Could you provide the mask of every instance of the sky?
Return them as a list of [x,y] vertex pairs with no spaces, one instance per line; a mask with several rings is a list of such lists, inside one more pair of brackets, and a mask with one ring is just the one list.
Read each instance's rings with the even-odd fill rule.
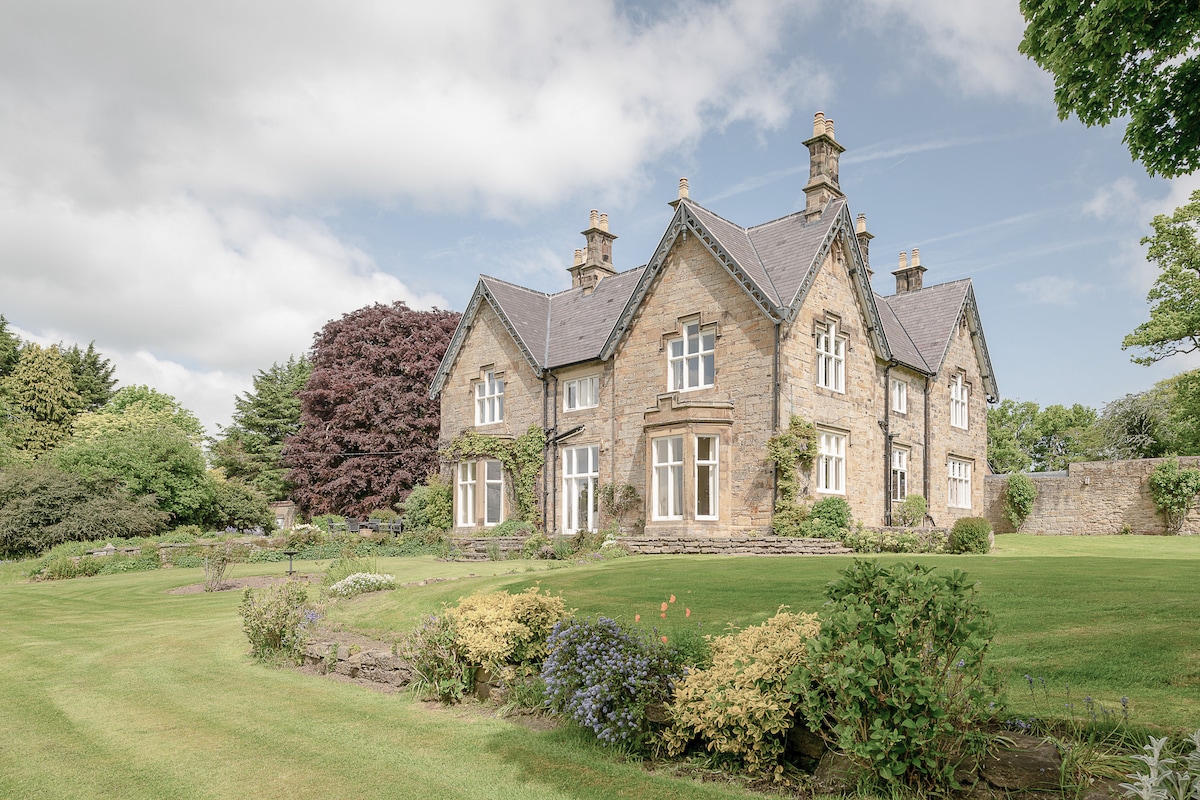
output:
[[758,224],[803,208],[813,113],[824,111],[845,148],[839,174],[853,214],[867,214],[876,292],[891,295],[899,252],[920,248],[926,285],[972,277],[1001,397],[1098,407],[1200,363],[1179,356],[1151,368],[1132,364],[1120,340],[1148,317],[1147,292],[1156,274],[1140,243],[1153,216],[1184,204],[1200,178],[1150,179],[1122,144],[1123,124],[1091,129],[1056,116],[1051,78],[1016,51],[1024,26],[1016,0],[728,0],[724,2],[562,2],[558,0],[455,0],[433,3],[208,0],[203,5],[124,0],[8,0],[0,10],[0,312],[24,340],[95,345],[115,366],[119,385],[147,384],[175,396],[216,435],[257,372],[308,350],[324,323],[374,302],[463,310],[481,272],[548,292],[563,290],[591,208],[609,214],[617,269],[640,267],[650,258],[669,221],[680,176],[689,177],[691,199],[742,226]]

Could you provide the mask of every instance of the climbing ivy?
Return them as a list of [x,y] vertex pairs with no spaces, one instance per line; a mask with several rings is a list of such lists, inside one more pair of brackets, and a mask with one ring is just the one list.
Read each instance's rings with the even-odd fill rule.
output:
[[799,469],[811,469],[814,463],[817,439],[817,429],[810,423],[798,416],[792,415],[787,430],[770,438],[767,443],[768,460],[775,462],[778,493],[771,526],[780,535],[799,536],[808,517],[807,509],[798,504],[799,492]]
[[500,461],[509,477],[516,508],[515,518],[541,526],[541,516],[537,500],[537,479],[544,463],[545,433],[540,426],[531,426],[524,434],[512,440],[465,431],[439,452],[443,458],[453,461],[469,458],[492,458]]

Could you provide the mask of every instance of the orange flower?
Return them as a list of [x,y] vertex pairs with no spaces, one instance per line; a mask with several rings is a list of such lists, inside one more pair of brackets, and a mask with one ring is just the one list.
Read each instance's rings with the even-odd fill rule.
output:
[[664,635],[664,636],[661,637],[661,639],[663,643],[667,643],[668,641],[668,637]]
[[635,614],[635,623],[638,622],[640,622],[640,614]]
[[685,617],[690,617],[691,613],[691,612],[690,608],[685,608]]
[[668,609],[668,603],[666,602],[662,602],[660,610],[664,612]]
[[665,619],[666,618],[666,614],[665,612],[660,614],[660,617]]
[[676,597],[673,593],[670,597],[669,602],[672,603],[676,602]]

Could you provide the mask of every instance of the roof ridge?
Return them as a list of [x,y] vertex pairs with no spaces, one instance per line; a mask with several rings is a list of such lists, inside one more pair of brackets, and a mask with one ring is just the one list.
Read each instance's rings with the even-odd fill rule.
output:
[[[751,231],[766,227],[774,224],[793,219],[798,216],[802,216],[808,213],[804,210],[798,210],[773,219],[759,223],[747,229],[747,231]],[[826,207],[822,209],[820,219],[811,221],[805,220],[802,224],[806,226],[818,221],[825,216],[825,213],[829,206],[828,202]],[[845,197],[841,198],[832,198],[830,203],[840,200],[845,202]]]
[[[617,272],[610,276],[607,276],[596,284],[597,287],[605,280],[620,278],[630,275],[639,270],[644,270],[647,265],[643,264],[623,271]],[[551,299],[579,290],[582,287],[573,286],[553,293],[543,293]]]
[[489,275],[481,273],[479,277],[483,280],[493,281],[513,288],[540,295],[547,298],[552,296],[548,293],[544,292]]
[[681,202],[707,213],[745,232],[749,230],[738,223],[734,222],[712,210],[686,198],[684,198]]

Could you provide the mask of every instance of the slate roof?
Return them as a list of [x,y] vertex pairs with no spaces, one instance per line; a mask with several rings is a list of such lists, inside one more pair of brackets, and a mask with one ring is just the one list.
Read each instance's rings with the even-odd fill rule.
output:
[[[686,199],[678,201],[675,214],[649,264],[604,278],[586,295],[581,287],[549,295],[483,275],[431,386],[431,396],[437,396],[481,301],[491,303],[537,373],[585,361],[610,358],[678,236],[690,231],[696,235],[765,313],[777,322],[790,323],[798,313],[808,289],[839,233],[847,244],[856,267],[852,274],[877,355],[931,375],[939,371],[960,314],[968,307],[974,326],[979,327],[970,280],[961,280],[884,298],[871,291],[845,198],[836,198],[812,221],[800,212],[745,229]],[[987,381],[992,378],[981,328],[975,338]],[[994,379],[988,386],[988,393],[995,396]]]

